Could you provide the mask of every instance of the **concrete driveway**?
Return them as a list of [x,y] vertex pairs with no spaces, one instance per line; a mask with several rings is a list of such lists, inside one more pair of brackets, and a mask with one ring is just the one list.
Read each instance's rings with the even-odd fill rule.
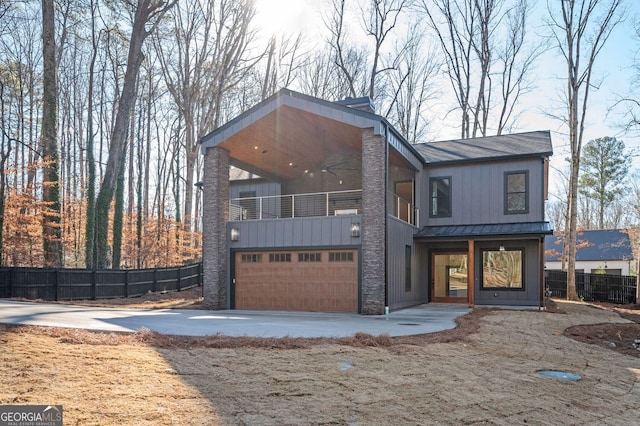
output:
[[430,333],[455,328],[455,318],[471,311],[467,306],[451,304],[431,304],[395,311],[385,316],[363,316],[355,314],[226,310],[222,311],[166,309],[152,309],[148,310],[88,307],[58,304],[20,302],[0,300],[0,323],[59,327],[109,331],[132,332],[145,328],[167,335],[202,336],[217,334],[232,336],[267,337],[345,337],[360,332],[376,335],[386,334],[396,336]]

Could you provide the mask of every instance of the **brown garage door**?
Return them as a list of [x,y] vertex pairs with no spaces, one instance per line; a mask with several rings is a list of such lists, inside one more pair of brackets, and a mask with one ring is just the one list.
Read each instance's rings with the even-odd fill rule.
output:
[[262,252],[239,252],[235,254],[235,309],[241,309],[334,312],[358,312],[358,265],[357,250],[324,251],[284,251]]

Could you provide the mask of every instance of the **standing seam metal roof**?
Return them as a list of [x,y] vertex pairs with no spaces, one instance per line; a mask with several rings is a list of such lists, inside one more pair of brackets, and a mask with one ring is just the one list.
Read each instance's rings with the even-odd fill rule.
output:
[[487,224],[467,225],[426,226],[422,228],[415,234],[414,238],[437,238],[460,237],[489,236],[506,235],[530,235],[534,234],[543,235],[549,235],[553,232],[549,222],[523,222],[521,223]]

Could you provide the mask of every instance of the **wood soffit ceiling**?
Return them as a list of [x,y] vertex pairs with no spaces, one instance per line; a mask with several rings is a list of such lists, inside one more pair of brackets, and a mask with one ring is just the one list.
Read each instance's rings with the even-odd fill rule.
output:
[[282,106],[264,117],[254,122],[226,140],[220,146],[230,151],[231,164],[262,176],[283,179],[291,179],[301,176],[307,171],[319,171],[329,160],[334,161],[344,152],[361,152],[361,129],[314,114],[286,106]]

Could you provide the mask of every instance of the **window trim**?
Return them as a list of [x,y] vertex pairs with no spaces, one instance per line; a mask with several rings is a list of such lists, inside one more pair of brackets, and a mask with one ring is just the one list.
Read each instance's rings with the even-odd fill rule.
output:
[[526,252],[525,248],[521,247],[507,247],[504,252],[513,252],[517,251],[521,253],[521,287],[491,287],[485,286],[484,279],[484,252],[500,252],[499,248],[484,248],[480,250],[480,255],[481,259],[480,264],[480,290],[503,291],[526,291],[525,278],[525,264],[526,266],[525,258]]
[[[504,172],[504,190],[503,194],[504,198],[504,215],[523,214],[529,214],[530,185],[529,187],[529,170],[519,170],[515,171],[508,171]],[[525,196],[525,206],[523,210],[509,210],[508,200],[510,192],[508,190],[508,182],[509,176],[514,175],[520,175],[524,175],[525,185],[524,198]],[[513,192],[510,194],[521,194],[521,192]]]
[[[430,177],[429,180],[428,194],[429,198],[429,218],[443,218],[452,217],[452,176],[442,176],[440,177]],[[433,185],[434,181],[441,181],[447,179],[449,184],[448,187],[448,195],[447,214],[433,214],[433,204],[434,198],[432,193]]]

